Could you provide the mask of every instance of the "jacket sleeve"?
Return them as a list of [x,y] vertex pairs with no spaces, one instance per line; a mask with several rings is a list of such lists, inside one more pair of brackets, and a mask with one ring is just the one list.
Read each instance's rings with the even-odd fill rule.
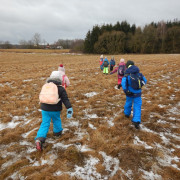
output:
[[123,91],[126,92],[127,90],[127,83],[126,85],[127,81],[125,76],[124,78],[123,76],[121,84],[122,86]]
[[146,84],[147,83],[147,79],[143,76],[143,80],[145,83]]
[[66,76],[65,77],[65,82],[68,87],[70,84],[69,78]]
[[112,74],[116,72],[117,72],[118,68],[119,67],[116,68],[111,72]]
[[67,109],[72,107],[70,102],[68,98],[68,96],[65,89],[63,88],[65,87],[59,86],[58,91],[59,89],[59,96],[61,99],[66,108]]

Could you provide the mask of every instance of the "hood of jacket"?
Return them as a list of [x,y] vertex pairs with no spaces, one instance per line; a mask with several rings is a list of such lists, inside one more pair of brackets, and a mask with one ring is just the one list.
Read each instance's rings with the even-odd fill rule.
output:
[[46,82],[48,82],[46,83],[52,82],[57,85],[61,85],[62,83],[60,79],[58,78],[49,78],[51,77],[47,78]]
[[63,74],[65,74],[65,68],[63,67],[58,67],[58,71],[59,71]]
[[132,74],[139,73],[139,68],[137,66],[133,65],[130,66],[130,67],[126,69],[125,74]]

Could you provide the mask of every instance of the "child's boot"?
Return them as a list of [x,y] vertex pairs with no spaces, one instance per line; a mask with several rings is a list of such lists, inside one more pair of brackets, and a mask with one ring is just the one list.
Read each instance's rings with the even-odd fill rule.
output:
[[140,129],[140,125],[139,124],[141,123],[137,122],[133,122],[133,126],[134,125],[136,129]]
[[36,144],[36,148],[38,151],[42,151],[42,142],[40,140],[36,140],[35,142]]

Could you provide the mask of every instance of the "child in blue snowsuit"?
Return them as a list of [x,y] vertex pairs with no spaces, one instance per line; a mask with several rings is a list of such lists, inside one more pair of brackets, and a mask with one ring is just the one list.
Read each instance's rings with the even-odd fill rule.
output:
[[47,83],[52,82],[57,85],[58,89],[59,98],[62,99],[56,104],[49,104],[41,103],[42,117],[42,122],[38,131],[35,139],[36,141],[36,147],[38,151],[42,151],[42,144],[45,142],[47,134],[49,130],[50,124],[52,118],[53,126],[53,132],[54,136],[60,136],[62,133],[63,129],[62,127],[60,115],[62,110],[62,103],[64,104],[67,110],[67,118],[71,118],[73,114],[73,110],[70,102],[67,95],[65,88],[63,86],[59,86],[61,85],[61,81],[59,77],[54,78],[56,77],[51,78],[51,77],[47,79]]
[[109,62],[106,56],[105,58],[102,65],[103,65],[104,69],[103,68],[103,73],[107,75],[108,74],[108,70]]
[[124,112],[125,116],[129,118],[129,117],[131,114],[132,105],[134,102],[133,109],[133,115],[132,122],[137,130],[138,128],[139,130],[139,125],[141,122],[141,108],[142,104],[141,93],[141,89],[133,89],[131,86],[130,74],[134,74],[137,73],[141,74],[142,75],[143,83],[146,84],[147,82],[146,78],[140,73],[139,73],[139,69],[138,67],[134,65],[134,62],[129,60],[128,62],[127,60],[126,67],[127,68],[126,70],[123,78],[122,79],[122,87],[126,95],[126,102],[124,108]]
[[112,59],[110,61],[110,72],[111,70],[112,72],[115,65],[115,61],[113,56]]

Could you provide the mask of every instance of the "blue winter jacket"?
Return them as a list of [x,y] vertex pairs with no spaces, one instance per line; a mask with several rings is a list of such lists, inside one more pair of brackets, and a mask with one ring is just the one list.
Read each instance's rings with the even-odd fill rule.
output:
[[[129,74],[139,73],[139,68],[136,66],[133,65],[131,66],[127,69],[126,70],[123,79],[122,77],[122,82],[121,84],[123,89],[125,93],[128,97],[140,97],[141,95],[141,89],[136,90],[131,87],[130,75]],[[146,78],[142,75],[144,83],[146,84],[147,82]]]
[[105,58],[103,62],[102,66],[104,66],[104,63],[106,60],[109,66],[109,62],[107,58]]
[[116,60],[112,59],[110,61],[110,66],[115,66],[115,61]]

